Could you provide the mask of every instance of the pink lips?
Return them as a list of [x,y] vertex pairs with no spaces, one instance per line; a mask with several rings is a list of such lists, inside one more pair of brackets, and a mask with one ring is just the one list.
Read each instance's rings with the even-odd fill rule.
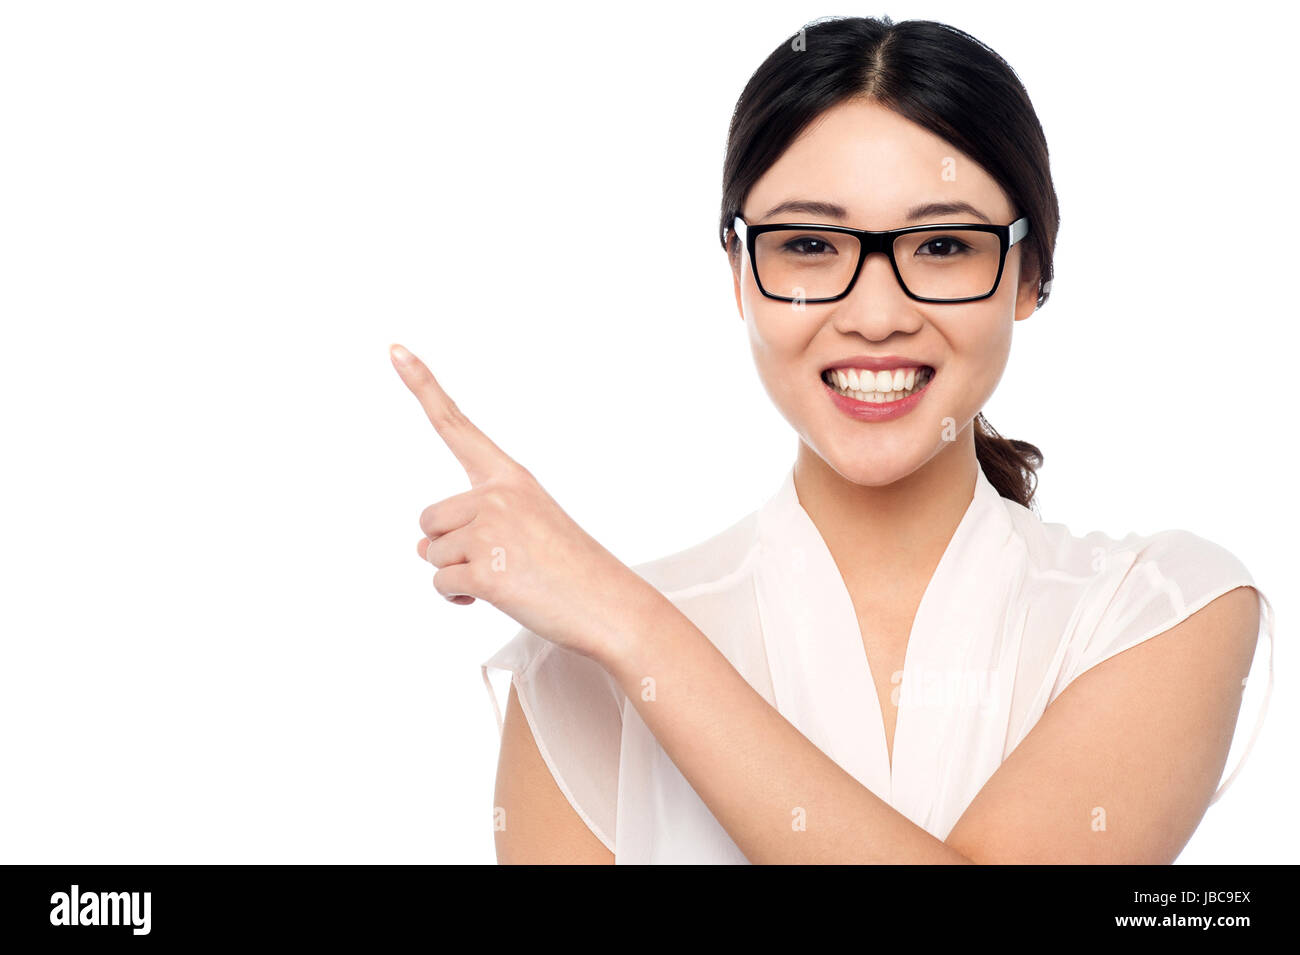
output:
[[[895,401],[877,403],[861,401],[839,393],[822,378],[822,384],[837,408],[855,420],[874,422],[891,420],[902,416],[913,410],[928,391],[934,377],[923,388],[909,396]],[[885,364],[857,363],[862,359],[854,359],[827,367],[854,367],[869,370],[886,370],[904,367],[930,367],[903,359],[890,358],[877,361]]]

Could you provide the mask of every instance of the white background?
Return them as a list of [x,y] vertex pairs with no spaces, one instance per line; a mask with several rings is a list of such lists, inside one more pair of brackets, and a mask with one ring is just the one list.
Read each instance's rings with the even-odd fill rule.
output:
[[[7,3],[0,7],[0,507],[0,635],[0,861],[55,863],[236,862],[489,862],[497,730],[478,665],[519,628],[491,606],[446,603],[416,553],[421,509],[467,487],[462,473],[390,366],[387,344],[400,340],[425,358],[461,408],[537,477],[589,532],[631,565],[683,548],[734,522],[776,489],[796,442],[757,381],[716,234],[722,157],[729,114],[750,72],[807,20],[835,12],[938,19],[966,29],[1004,55],[1027,85],[1048,137],[1062,217],[1052,301],[1017,330],[1011,363],[987,414],[998,430],[1044,449],[1039,501],[1044,519],[1119,534],[1184,526],[1239,555],[1276,608],[1282,646],[1268,721],[1244,772],[1207,816],[1179,862],[1294,862],[1295,727],[1294,372],[1296,344],[1292,21],[1274,3],[1201,13],[1186,5],[929,3],[845,10],[804,3],[604,5],[242,2]],[[1248,734],[1262,687],[1250,686],[1232,760]]]

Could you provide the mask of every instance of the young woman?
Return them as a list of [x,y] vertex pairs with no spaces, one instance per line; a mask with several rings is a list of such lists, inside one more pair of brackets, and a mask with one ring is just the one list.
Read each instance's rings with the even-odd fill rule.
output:
[[720,232],[761,382],[799,438],[797,457],[777,491],[755,512],[694,548],[630,569],[583,532],[530,475],[466,420],[419,359],[395,345],[394,364],[466,471],[472,488],[424,510],[418,554],[438,566],[434,586],[454,602],[490,601],[524,628],[483,666],[511,671],[496,792],[497,854],[503,862],[954,862],[1172,862],[1217,796],[1258,636],[1271,627],[1271,609],[1241,562],[1218,545],[1180,529],[1118,539],[1043,522],[1031,508],[1038,450],[998,436],[979,415],[1006,367],[1013,327],[1047,301],[1059,217],[1043,133],[1026,93],[1007,63],[967,34],[936,22],[841,18],[815,22],[771,54],[747,84],[733,116],[725,164]]

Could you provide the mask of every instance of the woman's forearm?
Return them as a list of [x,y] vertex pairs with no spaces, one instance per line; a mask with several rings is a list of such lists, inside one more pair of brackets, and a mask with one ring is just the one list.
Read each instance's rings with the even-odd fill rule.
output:
[[948,863],[963,864],[971,861],[903,816],[823,754],[756,691],[703,633],[657,590],[627,612],[626,630],[599,661],[616,680],[665,751],[743,853],[752,863]]

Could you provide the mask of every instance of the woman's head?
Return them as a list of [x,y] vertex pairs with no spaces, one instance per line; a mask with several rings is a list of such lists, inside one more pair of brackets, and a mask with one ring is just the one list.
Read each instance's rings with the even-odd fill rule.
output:
[[[971,427],[981,466],[1002,495],[1029,505],[1039,454],[1034,446],[999,438],[979,415],[1007,365],[1013,322],[1026,318],[1047,300],[1059,216],[1043,132],[1021,83],[998,55],[958,29],[930,22],[839,18],[814,22],[771,54],[746,85],[733,115],[725,163],[720,230],[735,274],[737,302],[746,321],[759,374],[774,402],[811,450],[854,484],[884,485],[905,477],[947,449]],[[785,302],[764,296],[754,278],[752,259],[731,227],[736,215],[749,224],[820,223],[876,231],[933,223],[989,223],[1005,226],[1025,216],[1030,233],[1008,249],[996,292],[987,298],[957,303],[918,302],[902,289],[886,255],[869,255],[849,295],[834,302]],[[912,412],[886,420],[865,421],[841,410],[822,377],[827,367],[864,358],[898,358],[934,369]],[[963,244],[941,239],[933,245],[906,247],[914,268],[946,269]],[[793,250],[804,256],[857,257],[853,241],[818,245],[816,239]],[[965,204],[979,212],[919,210],[933,204]]]

